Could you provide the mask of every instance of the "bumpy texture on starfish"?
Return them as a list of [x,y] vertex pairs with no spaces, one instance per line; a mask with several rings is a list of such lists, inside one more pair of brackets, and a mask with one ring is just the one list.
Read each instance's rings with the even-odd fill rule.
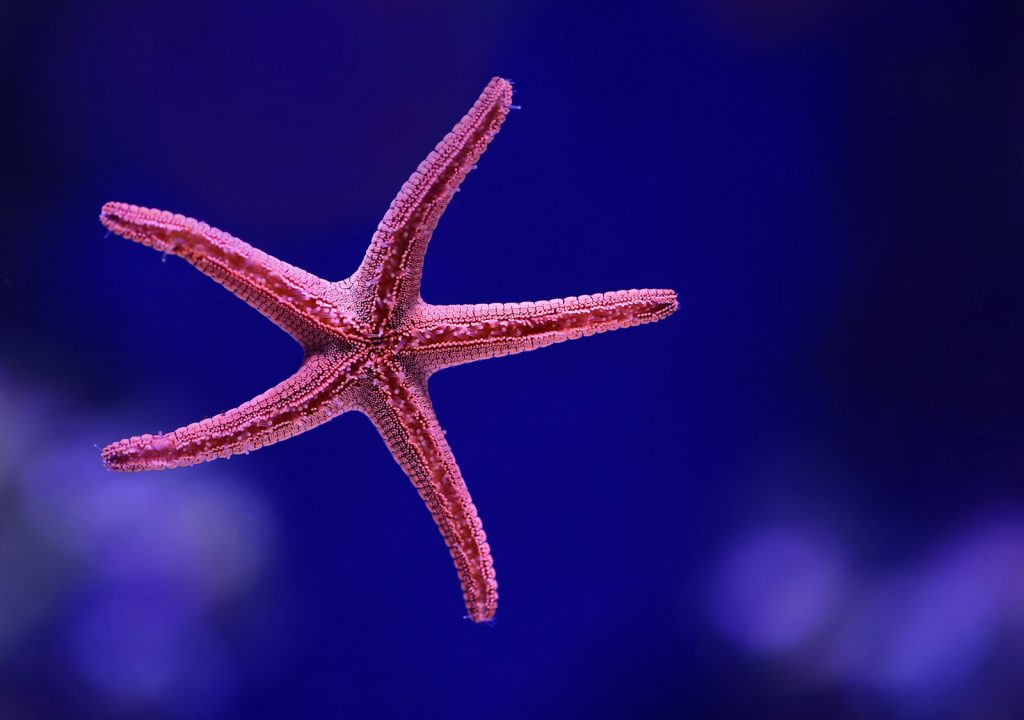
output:
[[416,169],[392,203],[374,235],[359,269],[348,279],[331,283],[272,257],[226,233],[184,216],[121,203],[106,203],[99,220],[114,233],[166,253],[178,255],[237,295],[295,338],[306,352],[303,364],[293,376],[241,406],[166,434],[136,436],[107,446],[102,453],[105,464],[113,470],[131,471],[173,468],[247,452],[299,434],[352,409],[368,415],[430,509],[454,560],[471,620],[491,620],[497,608],[497,585],[491,556],[482,525],[426,391],[428,377],[437,370],[482,359],[526,351],[591,334],[661,320],[677,310],[676,294],[670,290],[631,290],[537,302],[436,306],[423,302],[419,290],[423,259],[431,234],[451,198],[498,131],[510,107],[512,88],[508,81],[494,77],[466,115]]

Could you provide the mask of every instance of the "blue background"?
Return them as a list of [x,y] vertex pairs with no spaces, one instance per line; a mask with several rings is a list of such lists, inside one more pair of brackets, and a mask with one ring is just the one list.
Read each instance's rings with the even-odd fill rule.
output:
[[[7,3],[0,12],[3,149],[0,208],[0,718],[502,717],[1015,718],[1024,715],[1024,493],[1022,489],[1024,240],[1024,11],[1013,3],[682,0],[656,3]],[[423,296],[433,303],[532,300],[635,287],[675,288],[682,309],[665,322],[444,372],[431,381],[432,398],[491,538],[502,598],[493,628],[467,623],[448,553],[423,505],[369,423],[357,414],[252,455],[167,473],[121,476],[101,470],[98,447],[125,436],[173,428],[239,404],[294,371],[302,352],[285,334],[189,266],[105,233],[95,218],[105,200],[136,203],[193,215],[330,280],[351,274],[394,193],[495,74],[516,81],[515,111],[442,220],[427,256]]]

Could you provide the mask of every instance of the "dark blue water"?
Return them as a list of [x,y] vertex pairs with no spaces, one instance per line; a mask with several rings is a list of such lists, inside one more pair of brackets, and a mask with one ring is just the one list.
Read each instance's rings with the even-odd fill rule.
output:
[[[668,3],[261,4],[241,3],[22,3],[0,9],[4,225],[0,262],[0,717],[64,718],[395,717],[1018,717],[1024,710],[1019,668],[1024,651],[1024,492],[1020,489],[1024,346],[1024,66],[1021,9],[956,2],[680,2]],[[105,200],[125,201],[190,214],[330,280],[351,274],[394,193],[495,74],[516,81],[515,111],[443,217],[428,251],[422,294],[433,303],[531,300],[637,287],[675,288],[682,308],[668,321],[442,372],[431,381],[432,399],[491,538],[502,598],[493,628],[467,623],[452,563],[427,511],[367,420],[357,414],[249,456],[173,472],[119,477],[101,470],[97,447],[129,435],[170,429],[236,405],[290,374],[302,357],[294,341],[190,266],[105,233],[95,218]]]

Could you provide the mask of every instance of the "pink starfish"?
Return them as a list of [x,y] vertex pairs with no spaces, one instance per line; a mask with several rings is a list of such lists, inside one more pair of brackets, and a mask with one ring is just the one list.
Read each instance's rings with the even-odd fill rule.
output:
[[101,454],[108,469],[130,471],[173,468],[247,452],[292,437],[353,409],[368,415],[430,509],[454,560],[471,620],[491,620],[497,608],[497,584],[485,532],[427,394],[427,379],[435,371],[481,359],[521,352],[592,334],[660,320],[677,310],[676,294],[670,290],[631,290],[537,302],[436,306],[422,301],[419,291],[424,252],[441,214],[500,127],[510,107],[512,88],[508,81],[494,77],[465,116],[416,169],[392,203],[374,235],[359,269],[345,281],[329,282],[279,260],[222,231],[183,216],[121,203],[106,203],[99,220],[114,233],[166,253],[180,256],[248,303],[296,339],[306,352],[303,364],[293,376],[239,407],[165,434],[137,436],[108,445]]

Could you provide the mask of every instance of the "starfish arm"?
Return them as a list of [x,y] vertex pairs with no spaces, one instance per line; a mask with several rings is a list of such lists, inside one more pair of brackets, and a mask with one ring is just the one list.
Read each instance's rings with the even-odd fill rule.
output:
[[157,210],[112,201],[104,205],[100,218],[102,224],[116,234],[160,251],[180,256],[235,294],[291,335],[305,347],[316,347],[333,334],[351,340],[357,339],[356,323],[339,308],[333,297],[337,293],[334,284],[277,259],[226,233],[194,219]]
[[111,444],[102,451],[104,463],[109,469],[123,471],[158,470],[190,465],[249,452],[291,437],[317,426],[354,407],[352,390],[366,361],[367,351],[357,351],[343,357],[324,355],[311,355],[293,376],[240,406],[202,421],[185,426],[166,434],[136,436]]
[[364,312],[371,318],[372,332],[380,333],[390,326],[418,300],[424,253],[432,233],[446,207],[499,129],[510,108],[512,89],[510,82],[500,78],[493,78],[468,112],[418,167],[401,189],[382,220],[360,267],[352,279]]
[[437,306],[423,306],[411,321],[402,353],[412,353],[433,371],[478,360],[523,352],[594,334],[662,320],[672,314],[679,307],[674,291],[645,289],[611,292],[546,301],[521,303]]
[[411,480],[428,507],[449,549],[458,573],[469,618],[477,622],[491,620],[497,608],[497,587],[491,554],[481,522],[453,455],[433,411],[423,381],[417,381],[388,360],[375,363],[375,387],[366,395],[361,408],[375,424],[393,455]]

